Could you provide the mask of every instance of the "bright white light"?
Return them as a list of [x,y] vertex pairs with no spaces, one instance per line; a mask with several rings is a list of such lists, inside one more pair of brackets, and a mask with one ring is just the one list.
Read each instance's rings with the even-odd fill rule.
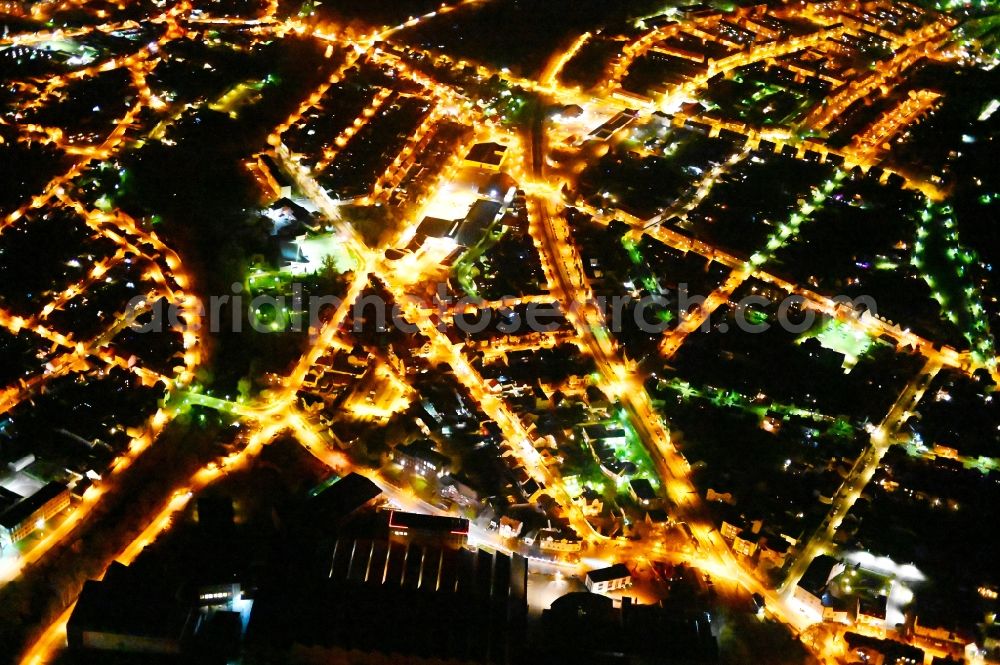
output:
[[1000,100],[993,99],[985,106],[982,112],[978,117],[978,121],[982,122],[987,120],[995,113],[997,109],[1000,109]]
[[871,571],[888,575],[893,575],[900,579],[917,582],[926,580],[925,576],[912,564],[898,564],[886,556],[877,557],[867,551],[858,551],[845,555],[845,561]]

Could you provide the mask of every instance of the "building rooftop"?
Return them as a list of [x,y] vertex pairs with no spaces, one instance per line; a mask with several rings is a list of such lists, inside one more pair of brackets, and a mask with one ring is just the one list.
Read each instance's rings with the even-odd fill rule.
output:
[[907,663],[918,664],[924,662],[924,652],[919,648],[891,640],[871,637],[852,632],[845,632],[844,639],[850,649],[864,648],[879,652],[885,656],[885,663]]
[[798,586],[811,593],[817,596],[821,595],[830,579],[834,574],[834,569],[839,564],[838,560],[831,556],[825,554],[817,557],[811,562],[805,573],[798,583]]
[[418,656],[429,660],[471,663],[518,663],[523,661],[512,654],[523,645],[523,618],[526,614],[527,563],[523,556],[381,540],[383,539],[337,539],[314,566],[303,569],[301,581],[256,600],[250,625],[250,640],[272,649],[276,643],[308,645],[386,654],[385,662],[417,662],[406,656]]
[[189,614],[181,605],[161,589],[151,589],[148,579],[119,564],[114,564],[102,581],[89,580],[85,584],[69,621],[68,629],[71,634],[78,631],[99,632],[139,637],[180,640],[187,630]]
[[763,545],[767,549],[779,553],[787,553],[790,547],[790,543],[782,537],[769,535],[767,536]]
[[428,515],[416,513],[397,511],[390,511],[389,520],[389,529],[415,530],[459,534],[467,534],[469,530],[469,523],[468,519],[446,516]]
[[480,199],[475,202],[466,217],[459,223],[455,236],[455,241],[464,246],[470,247],[480,241],[490,226],[498,219],[503,210],[503,204],[499,201]]
[[718,646],[709,623],[702,614],[685,613],[654,605],[634,605],[626,598],[617,609],[611,598],[594,593],[574,592],[556,599],[543,614],[542,621],[546,637],[544,663],[581,663],[666,662],[693,665],[718,663]]
[[651,483],[648,479],[640,478],[630,480],[630,487],[638,499],[646,501],[651,501],[657,498],[657,494]]
[[22,497],[18,494],[0,486],[0,516],[8,509],[13,506],[18,502],[22,500]]
[[565,530],[554,527],[546,527],[535,530],[533,534],[538,540],[562,540],[574,542],[579,541],[580,537],[575,533],[570,530]]
[[480,195],[496,200],[502,200],[508,193],[512,189],[517,189],[517,183],[508,173],[498,173],[491,176],[479,189]]
[[630,573],[625,564],[618,563],[611,566],[587,572],[587,578],[592,582],[596,583],[601,582],[605,582],[630,576]]
[[56,482],[50,482],[37,492],[17,503],[0,514],[0,526],[9,529],[14,529],[47,503],[67,490],[66,486]]
[[599,138],[603,140],[609,138],[614,134],[633,122],[634,122],[637,116],[637,112],[633,110],[626,110],[617,114],[599,127],[592,131],[590,135]]
[[858,600],[858,613],[867,616],[885,620],[887,611],[887,597],[883,595],[878,596],[874,598],[861,596]]
[[316,489],[308,505],[308,509],[312,514],[323,522],[329,524],[335,524],[340,522],[356,511],[381,495],[382,491],[377,485],[367,478],[356,473],[352,473],[329,484],[325,484]]
[[446,456],[432,448],[431,442],[424,440],[396,447],[394,452],[419,460],[426,462],[436,469],[444,468],[450,464],[450,459]]
[[416,233],[428,237],[435,238],[452,237],[459,223],[453,220],[449,220],[433,217],[425,217],[419,226]]
[[582,431],[588,440],[602,440],[612,438],[621,438],[625,436],[625,430],[617,425],[611,425],[603,423],[583,425]]
[[473,146],[465,158],[467,161],[495,166],[499,167],[506,155],[507,147],[498,143],[490,142],[480,143]]

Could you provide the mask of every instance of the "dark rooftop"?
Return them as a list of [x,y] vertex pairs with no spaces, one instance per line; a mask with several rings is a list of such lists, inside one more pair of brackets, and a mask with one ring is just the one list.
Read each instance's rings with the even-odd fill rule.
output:
[[615,608],[611,598],[592,593],[576,592],[557,598],[542,617],[546,638],[544,662],[558,665],[564,663],[598,663],[659,662],[682,663],[690,665],[718,663],[718,645],[704,616],[669,610],[661,606],[633,604],[626,599],[620,608]]
[[453,235],[457,222],[433,217],[425,217],[417,229],[417,234],[435,238],[440,238]]
[[369,479],[356,473],[352,473],[326,486],[322,486],[313,496],[310,500],[307,507],[312,516],[325,523],[335,525],[382,494],[381,489]]
[[844,639],[850,649],[865,648],[877,651],[885,656],[885,663],[911,662],[924,663],[924,652],[919,648],[891,640],[871,637],[852,632],[845,632]]
[[405,445],[397,446],[395,451],[406,456],[426,462],[430,464],[436,469],[440,469],[450,464],[450,459],[446,456],[432,448],[432,443],[428,441],[418,441]]
[[336,541],[317,567],[303,569],[302,583],[256,601],[250,627],[252,641],[258,640],[270,649],[277,643],[292,643],[388,654],[384,662],[415,662],[405,655],[456,662],[515,663],[524,662],[513,654],[523,645],[523,618],[526,613],[527,564],[523,556],[394,542],[378,539],[344,539]]
[[649,480],[642,478],[630,480],[630,485],[632,490],[639,499],[649,501],[653,500],[657,498],[657,494]]
[[67,490],[65,486],[56,482],[50,482],[34,494],[9,508],[0,515],[0,526],[9,529],[14,529],[20,525],[44,505]]
[[887,597],[882,594],[873,599],[864,597],[859,598],[859,613],[863,614],[870,617],[885,619],[887,610]]
[[631,576],[626,564],[618,563],[611,566],[587,572],[587,577],[593,582],[604,582]]
[[487,164],[498,166],[502,163],[507,150],[507,146],[492,142],[475,144],[466,156],[466,160],[478,163]]
[[817,557],[811,562],[805,573],[799,581],[798,586],[812,593],[817,596],[821,595],[827,584],[838,561],[831,556],[823,554]]
[[122,635],[179,640],[185,633],[188,623],[188,612],[167,593],[160,589],[151,589],[148,579],[119,564],[114,564],[103,581],[90,580],[85,583],[77,603],[69,620],[68,629],[71,636],[79,631],[107,632]]
[[391,511],[389,517],[389,528],[394,529],[409,529],[447,533],[464,534],[469,532],[469,521],[463,518],[449,517],[397,511]]
[[465,219],[459,224],[455,238],[456,242],[466,247],[470,247],[482,239],[487,230],[497,219],[503,208],[503,204],[497,201],[480,199],[473,205]]

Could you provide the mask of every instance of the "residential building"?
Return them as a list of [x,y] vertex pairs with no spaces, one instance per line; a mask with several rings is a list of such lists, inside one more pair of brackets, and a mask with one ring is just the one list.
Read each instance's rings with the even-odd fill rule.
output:
[[397,446],[392,452],[393,460],[404,469],[426,479],[439,479],[451,470],[451,461],[448,457],[433,449],[433,443],[427,440],[423,440],[406,445]]
[[823,611],[822,616],[824,621],[838,623],[849,626],[853,624],[853,619],[852,612],[853,608],[849,602],[835,597],[831,594],[825,594],[823,598]]
[[632,582],[631,574],[625,564],[620,563],[607,567],[590,571],[586,575],[585,580],[585,584],[588,590],[593,593],[605,593],[629,587]]
[[847,644],[849,653],[872,665],[922,665],[925,661],[924,651],[916,647],[891,640],[875,638],[852,632],[844,633],[844,639]]
[[478,492],[463,482],[457,479],[453,476],[449,475],[441,479],[440,488],[440,493],[442,497],[453,501],[457,504],[463,506],[471,506],[480,504],[480,498]]
[[585,442],[592,445],[600,443],[610,446],[623,446],[627,442],[624,429],[620,425],[600,423],[592,423],[581,426],[581,432]]
[[763,520],[759,519],[748,519],[746,515],[739,510],[730,505],[724,503],[716,508],[717,514],[721,516],[719,518],[720,525],[719,530],[723,538],[727,543],[731,544],[741,532],[748,531],[754,534],[759,534],[763,526]]
[[731,505],[735,505],[735,500],[730,492],[718,492],[710,487],[706,492],[706,501],[724,503]]
[[57,514],[69,506],[71,493],[67,487],[57,482],[50,482],[33,494],[15,503],[0,514],[0,549],[24,539],[37,529],[41,523]]
[[743,529],[742,524],[736,521],[730,522],[728,519],[724,518],[720,526],[720,533],[725,541],[731,544]]
[[744,529],[737,534],[733,541],[732,548],[733,552],[748,558],[752,558],[757,552],[759,540],[759,535],[748,529]]
[[601,515],[604,511],[604,503],[602,495],[589,487],[585,487],[579,496],[573,499],[574,504],[580,507],[585,517],[596,517]]
[[599,465],[602,472],[610,479],[616,482],[636,472],[638,468],[636,464],[627,460],[620,460],[610,455],[604,455],[600,458]]
[[925,614],[918,608],[913,623],[912,630],[914,635],[921,638],[933,640],[944,643],[950,643],[965,648],[975,643],[975,636],[970,630],[962,628],[954,617],[941,616],[936,618],[931,613]]
[[507,516],[504,516],[500,519],[498,531],[499,535],[503,538],[515,538],[519,536],[523,528],[523,523],[520,521]]
[[271,155],[264,153],[259,153],[257,163],[258,171],[276,196],[287,198],[291,196],[294,188],[294,181],[286,175]]
[[857,603],[857,608],[856,621],[859,626],[867,626],[878,631],[884,631],[886,627],[887,603],[887,597],[884,595],[879,595],[873,598],[863,596],[859,596]]
[[655,507],[659,505],[661,501],[659,496],[648,479],[639,478],[631,480],[628,485],[628,491],[631,498],[641,507],[646,509]]
[[793,597],[804,606],[813,612],[815,616],[822,617],[824,610],[823,600],[829,581],[845,570],[845,565],[833,557],[824,554],[817,557],[812,561],[793,591]]
[[525,544],[529,546],[537,546],[541,551],[573,553],[582,550],[582,543],[578,536],[572,533],[565,533],[559,529],[549,527],[532,531],[524,537]]
[[763,565],[768,565],[781,569],[784,565],[791,546],[789,542],[782,537],[769,534],[760,539],[758,546],[759,556],[759,563]]

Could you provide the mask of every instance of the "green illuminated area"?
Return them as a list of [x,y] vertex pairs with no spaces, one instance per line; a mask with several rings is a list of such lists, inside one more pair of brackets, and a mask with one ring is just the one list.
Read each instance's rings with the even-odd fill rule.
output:
[[[520,418],[537,424],[537,434],[552,442],[544,454],[558,459],[558,469],[569,493],[575,500],[592,502],[596,496],[605,504],[600,511],[590,516],[599,529],[611,528],[625,508],[627,525],[642,522],[647,509],[635,504],[629,490],[630,480],[647,479],[655,489],[661,486],[654,466],[625,409],[609,398],[599,389],[601,374],[594,371],[594,362],[573,345],[563,344],[551,349],[509,352],[499,357],[493,356],[483,365],[483,375],[499,383]],[[593,428],[608,435],[595,437],[592,431],[585,436],[584,429]]]
[[660,379],[655,386],[658,394],[668,391],[676,392],[683,400],[701,399],[718,408],[739,410],[762,418],[767,416],[790,417],[811,420],[815,422],[837,423],[837,433],[845,435],[853,431],[848,421],[840,419],[812,410],[800,408],[793,405],[770,402],[757,396],[753,398],[732,390],[724,390],[709,386],[695,387],[681,379],[675,377],[668,379]]
[[[997,3],[980,0],[979,6],[981,10],[992,12],[987,15],[971,19],[963,23],[958,30],[961,45],[965,51],[973,53],[988,63],[996,64],[1000,55],[1000,13],[995,13],[997,9]],[[947,4],[966,5],[960,0],[949,0]]]
[[[830,192],[823,192],[826,183],[835,178],[838,171],[826,165],[776,155],[765,158],[753,156],[738,163],[717,179],[708,195],[688,214],[686,220],[679,224],[679,229],[699,239],[742,256],[758,255],[756,260],[765,263],[773,250],[766,250],[769,242],[778,250],[794,236],[798,227],[812,215],[818,215],[821,207],[810,202],[817,194],[822,202]],[[803,213],[803,206],[810,206],[810,213]]]
[[[626,445],[616,449],[620,460],[632,462],[638,467],[632,478],[644,478],[650,480],[655,487],[659,484],[653,463],[648,454],[630,419],[624,410],[619,410],[616,415],[616,420],[624,429],[626,436]],[[618,483],[620,492],[627,480],[623,480]]]
[[511,88],[505,85],[500,85],[495,95],[490,98],[484,110],[484,116],[489,117],[498,117],[504,125],[513,126],[520,126],[527,123],[537,111],[539,102],[535,96],[519,88]]
[[797,239],[801,225],[811,220],[814,213],[821,209],[827,200],[837,189],[846,176],[845,171],[837,171],[832,178],[812,189],[811,197],[807,200],[802,202],[798,211],[792,214],[785,223],[780,223],[764,245],[765,249],[754,253],[750,258],[750,265],[755,268],[760,267],[772,260],[777,253],[787,244]]
[[482,273],[484,266],[481,260],[504,236],[507,231],[499,222],[494,222],[486,231],[483,237],[473,246],[464,253],[454,267],[453,273],[456,281],[465,296],[479,298],[479,291],[476,285],[476,280]]
[[921,215],[912,260],[913,265],[919,270],[941,308],[942,316],[959,328],[976,357],[981,362],[993,358],[995,345],[980,293],[975,284],[975,275],[979,268],[979,262],[975,252],[964,247],[960,242],[952,208],[948,206],[928,206]]
[[824,348],[845,355],[845,366],[853,366],[871,347],[873,342],[867,334],[857,328],[831,318],[824,323],[813,335],[803,336],[803,340],[815,336]]
[[690,335],[666,367],[656,372],[658,378],[676,378],[695,386],[711,386],[718,390],[748,396],[757,404],[791,404],[806,411],[837,417],[843,416],[856,423],[873,422],[883,417],[900,391],[924,363],[920,356],[896,349],[895,345],[859,336],[820,316],[791,307],[779,317],[777,309],[782,301],[781,293],[770,290],[751,278],[732,298],[736,303],[747,295],[764,296],[774,303],[771,307],[748,307],[765,312],[767,329],[748,327],[750,315],[726,305],[713,315],[711,330]]
[[[575,497],[596,493],[608,503],[604,512],[616,506],[629,506],[633,503],[629,495],[629,484],[631,480],[646,479],[660,493],[660,483],[652,462],[624,411],[619,410],[613,418],[593,424],[604,425],[610,429],[621,428],[624,432],[624,442],[588,443],[578,430],[571,439],[560,445],[560,454],[563,458],[561,466],[568,492]],[[607,462],[612,457],[620,463],[631,465],[626,473],[616,476],[609,472]],[[639,521],[643,520],[643,510],[632,515],[632,520]],[[608,453],[611,457],[597,458]]]
[[[638,269],[640,283],[645,290],[651,293],[657,293],[662,290],[657,278],[649,269],[640,247],[640,243],[626,236],[622,236],[621,242],[634,266]],[[661,320],[668,322],[672,320],[674,315],[669,311],[660,312]]]
[[[778,125],[789,126],[801,119],[822,96],[816,91],[810,91],[804,86],[786,78],[780,80],[771,72],[754,73],[738,70],[732,77],[719,82],[707,90],[705,102],[709,109],[719,109],[743,121],[758,126]],[[781,68],[775,68],[775,73],[782,72]]]
[[917,234],[926,200],[913,193],[866,179],[849,178],[841,181],[840,185],[813,214],[811,223],[801,227],[796,241],[787,243],[776,251],[770,269],[832,298],[847,296],[859,313],[865,310],[923,336],[957,347],[965,346],[959,326],[941,315],[941,309],[921,271],[913,262],[915,253],[922,250]]
[[243,81],[235,85],[222,95],[214,102],[209,105],[211,109],[229,114],[232,117],[236,117],[241,108],[257,103],[263,99],[262,90],[266,85],[275,81],[270,74],[267,78],[260,80]]

